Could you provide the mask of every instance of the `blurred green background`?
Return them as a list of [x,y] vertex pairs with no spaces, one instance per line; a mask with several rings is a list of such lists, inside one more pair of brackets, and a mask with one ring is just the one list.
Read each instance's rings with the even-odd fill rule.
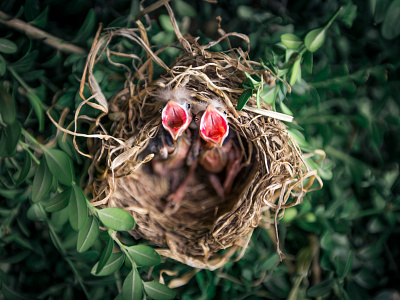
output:
[[[226,32],[246,33],[251,39],[250,59],[268,61],[277,68],[284,69],[291,56],[281,44],[281,35],[291,33],[303,39],[310,30],[324,26],[339,8],[343,7],[340,15],[326,32],[326,40],[307,62],[301,61],[301,78],[293,86],[292,93],[277,99],[277,111],[291,110],[297,125],[294,129],[305,152],[312,153],[317,149],[325,151],[327,158],[316,167],[324,182],[323,189],[307,194],[301,205],[288,209],[278,226],[281,246],[286,258],[280,263],[275,247],[273,229],[256,228],[244,257],[239,262],[230,262],[217,272],[199,271],[183,286],[174,290],[179,299],[399,299],[400,223],[400,179],[399,175],[400,133],[400,83],[399,79],[400,29],[400,0],[338,1],[219,0],[217,4],[200,1],[172,0],[171,5],[182,31],[200,37],[203,43],[218,37],[216,16],[222,17],[221,26]],[[61,51],[0,22],[0,132],[0,278],[2,294],[7,299],[81,299],[88,295],[93,299],[114,299],[119,293],[130,266],[124,266],[112,275],[101,277],[92,276],[90,271],[102,252],[102,241],[97,241],[89,252],[81,253],[76,252],[77,234],[62,218],[65,214],[46,214],[51,221],[44,222],[31,201],[32,187],[42,147],[62,149],[73,160],[78,181],[84,175],[89,163],[74,151],[71,138],[65,142],[55,137],[56,129],[45,115],[46,109],[53,103],[74,110],[80,103],[79,84],[87,54]],[[80,48],[85,52],[89,51],[99,23],[106,27],[131,27],[139,10],[139,1],[72,0],[66,1],[37,0],[17,1],[10,0],[0,2],[0,10]],[[150,42],[158,47],[175,41],[167,15],[167,10],[163,7],[151,14]],[[104,66],[95,75],[108,99],[121,90],[125,79],[123,70]],[[154,268],[144,267],[139,269],[143,280],[158,279],[159,270],[175,270],[178,277],[192,271],[190,267],[169,260]],[[61,249],[49,232],[48,222],[56,227],[62,244]],[[116,46],[120,51],[135,52],[134,45],[120,41]],[[177,52],[169,48],[162,57],[167,64],[172,63]],[[232,39],[233,47],[244,46],[241,41]],[[28,137],[34,137],[42,146],[37,147]],[[52,185],[53,193],[58,189],[56,180]],[[61,110],[53,114],[58,119]],[[164,276],[167,282],[174,277]],[[146,1],[144,7],[154,2]],[[87,109],[87,115],[95,113]],[[83,140],[78,143],[85,147]]]

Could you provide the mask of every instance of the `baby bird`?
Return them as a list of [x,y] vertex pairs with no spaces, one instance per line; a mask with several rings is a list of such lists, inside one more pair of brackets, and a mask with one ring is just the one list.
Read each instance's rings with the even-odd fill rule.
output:
[[[233,182],[242,167],[241,163],[243,154],[241,154],[232,137],[233,133],[229,138],[229,126],[225,112],[220,112],[214,105],[209,104],[201,117],[199,127],[199,134],[204,141],[199,154],[199,164],[210,173],[210,181],[217,193],[221,198],[230,193]],[[226,169],[223,186],[216,175]],[[195,120],[199,120],[199,116],[195,116]]]
[[153,168],[156,173],[162,176],[168,174],[170,170],[178,169],[185,165],[186,157],[190,147],[190,130],[186,131],[192,120],[192,114],[190,110],[190,102],[192,101],[190,97],[189,91],[183,88],[172,89],[166,89],[156,94],[156,101],[167,103],[161,111],[162,127],[155,139],[155,143],[159,146],[157,148],[159,156],[153,160]]
[[191,131],[187,130],[192,121],[191,104],[192,100],[190,97],[189,91],[183,88],[179,88],[174,90],[164,90],[157,94],[157,100],[167,102],[165,106],[162,110],[162,128],[159,132],[156,138],[159,145],[158,156],[152,161],[153,171],[159,175],[164,176],[169,176],[171,179],[170,184],[172,193],[167,197],[168,206],[173,206],[177,209],[186,192],[186,186],[194,175],[195,163],[190,167],[188,174],[182,182],[179,182],[181,176],[179,172],[186,164],[187,157],[191,147]]
[[177,140],[189,126],[192,120],[192,114],[190,110],[191,104],[191,99],[189,93],[185,88],[179,88],[175,90],[166,90],[158,94],[159,100],[167,99],[168,101],[166,105],[162,110],[162,124],[165,129],[172,135],[173,140]]

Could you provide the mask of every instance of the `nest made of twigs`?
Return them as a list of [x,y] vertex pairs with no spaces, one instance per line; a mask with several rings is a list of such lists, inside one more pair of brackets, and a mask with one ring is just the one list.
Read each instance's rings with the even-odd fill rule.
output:
[[[82,105],[89,104],[103,112],[93,123],[91,130],[87,136],[93,162],[89,170],[89,182],[87,190],[93,194],[92,205],[104,207],[121,207],[132,214],[138,224],[130,233],[136,238],[144,238],[161,248],[156,250],[163,255],[195,267],[213,269],[222,266],[237,249],[246,247],[253,231],[259,224],[264,212],[273,211],[276,220],[279,211],[299,203],[317,176],[315,172],[309,171],[303,161],[300,149],[288,133],[284,124],[277,119],[260,114],[261,110],[254,109],[256,100],[252,97],[246,105],[251,108],[239,112],[235,108],[239,97],[243,90],[240,85],[245,78],[244,71],[257,76],[273,85],[276,76],[248,58],[248,53],[236,48],[222,53],[209,51],[210,47],[224,40],[229,41],[229,36],[235,36],[249,42],[247,36],[236,33],[224,34],[219,40],[200,46],[198,39],[188,36],[183,37],[178,28],[169,5],[165,4],[169,12],[179,43],[168,47],[179,47],[182,53],[169,68],[158,56],[166,47],[154,52],[148,41],[147,32],[141,22],[137,21],[138,28],[130,29],[109,30],[100,37],[100,29],[87,60],[87,66],[82,82],[82,87],[86,77],[93,96],[83,101]],[[219,197],[211,185],[204,170],[199,169],[194,179],[187,188],[185,197],[176,212],[168,211],[166,198],[171,191],[171,178],[159,175],[152,171],[151,160],[157,155],[149,150],[152,142],[159,132],[161,125],[160,108],[163,104],[155,97],[159,91],[165,89],[172,90],[183,87],[189,92],[193,100],[205,104],[216,98],[226,110],[230,128],[235,134],[234,142],[243,154],[241,171],[235,180],[232,191],[223,198]],[[131,56],[135,71],[128,74],[125,88],[108,102],[92,74],[102,52],[107,52],[108,61],[113,64],[112,55]],[[109,50],[113,37],[123,37],[135,42],[146,52],[146,59],[130,54],[119,53]],[[153,81],[153,62],[165,69],[164,75]],[[174,174],[181,180],[187,176],[187,167]],[[263,110],[271,110],[264,103]],[[79,108],[75,120],[79,120]],[[229,248],[225,253],[219,251]]]

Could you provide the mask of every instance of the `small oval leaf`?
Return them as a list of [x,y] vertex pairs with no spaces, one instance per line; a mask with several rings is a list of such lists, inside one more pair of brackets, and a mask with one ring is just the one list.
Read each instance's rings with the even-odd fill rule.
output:
[[95,28],[96,24],[96,15],[94,9],[92,9],[94,8],[90,9],[84,22],[75,36],[72,41],[72,42],[76,43],[79,42],[83,42],[87,40],[92,34]]
[[25,151],[24,154],[24,158],[22,167],[20,172],[16,181],[16,184],[17,186],[21,184],[25,180],[29,173],[32,167],[32,159],[28,152]]
[[79,231],[77,243],[77,251],[81,253],[87,251],[94,243],[97,239],[100,233],[99,226],[97,219],[90,215],[87,219],[85,224],[81,230]]
[[392,1],[388,9],[381,28],[381,32],[383,37],[387,39],[393,39],[399,35],[400,33],[400,27],[398,24],[400,17],[400,0],[396,0]]
[[293,34],[288,34],[290,33],[281,35],[281,40],[284,45],[290,49],[298,49],[303,43],[301,39],[295,35]]
[[144,245],[134,245],[136,246],[127,247],[126,249],[137,265],[142,266],[153,266],[157,265],[161,262],[161,258],[159,254],[152,248],[148,246]]
[[251,89],[247,89],[241,94],[238,100],[237,106],[237,110],[240,111],[241,111],[252,95],[253,94],[253,90]]
[[[2,117],[2,119],[6,124],[10,124],[14,123],[16,116],[16,105],[14,97],[7,92],[3,87],[3,85],[0,85],[0,113]],[[1,77],[3,75],[1,74],[0,74]]]
[[320,48],[323,44],[325,40],[326,36],[326,32],[325,28],[318,28],[313,30],[308,33],[307,34],[304,41],[306,47],[310,52],[314,52]]
[[83,191],[80,187],[73,183],[73,186],[69,201],[69,220],[72,228],[77,231],[81,229],[85,223],[88,216],[88,208],[86,202],[86,198]]
[[15,291],[10,288],[3,282],[1,284],[1,291],[4,297],[4,299],[11,300],[9,299],[16,300],[28,300],[32,299],[20,293],[16,291]]
[[50,170],[55,178],[62,184],[69,186],[71,186],[74,179],[74,172],[72,162],[68,155],[64,152],[60,150],[56,149],[47,149],[45,153],[44,153],[46,157],[46,161]]
[[6,53],[7,54],[11,54],[16,52],[18,48],[16,44],[13,42],[9,40],[2,38],[0,38],[0,52]]
[[328,294],[331,290],[335,282],[333,278],[322,281],[308,289],[306,293],[307,297],[320,297]]
[[39,131],[42,132],[44,128],[44,114],[43,112],[41,100],[39,98],[36,94],[29,92],[26,95],[30,102],[35,112],[39,122]]
[[59,211],[63,209],[68,206],[72,188],[69,188],[58,194],[48,201],[44,203],[45,209],[47,212],[51,212],[51,213]]
[[98,211],[98,216],[100,220],[107,228],[119,231],[125,231],[133,229],[135,225],[135,221],[131,214],[120,208],[114,207],[109,208],[105,208]]
[[311,74],[312,73],[313,65],[313,56],[312,52],[308,51],[304,54],[304,67],[307,72]]
[[4,76],[4,75],[6,71],[6,62],[3,56],[0,53],[0,76]]
[[109,237],[108,235],[108,239],[105,247],[102,252],[98,263],[98,268],[97,266],[96,272],[100,272],[103,268],[107,262],[111,255],[113,251],[114,247],[114,242],[110,235]]
[[266,103],[270,105],[273,105],[275,102],[279,87],[268,88],[270,87],[264,87],[263,91],[260,94],[261,99]]
[[99,272],[97,272],[98,263],[96,263],[94,267],[92,269],[91,274],[97,276],[107,276],[112,274],[119,270],[124,261],[124,255],[120,252],[118,253],[114,253],[110,256],[102,270]]
[[287,115],[293,116],[293,114],[291,110],[281,101],[280,103],[280,107],[282,111],[282,113],[286,114]]
[[9,124],[5,130],[5,132],[7,139],[6,147],[5,148],[8,155],[10,157],[15,155],[16,150],[21,134],[21,125],[19,121],[15,120],[12,124]]
[[126,278],[123,284],[122,291],[122,297],[124,300],[141,299],[142,299],[143,293],[143,286],[142,281],[138,272],[136,268],[135,267],[129,274]]
[[290,80],[290,85],[294,85],[296,82],[300,82],[301,80],[301,71],[300,60],[301,60],[300,58],[296,60],[293,65],[292,68]]
[[34,202],[38,202],[42,200],[49,194],[53,179],[53,177],[50,171],[47,166],[45,159],[45,157],[42,157],[34,178],[32,188],[32,201]]
[[31,205],[27,212],[27,218],[32,221],[42,221],[46,220],[46,214],[44,211],[42,206],[38,203],[33,203],[35,204]]
[[143,282],[144,288],[145,291],[148,296],[153,299],[174,299],[175,297],[175,292],[171,289],[164,285],[153,281],[154,282]]

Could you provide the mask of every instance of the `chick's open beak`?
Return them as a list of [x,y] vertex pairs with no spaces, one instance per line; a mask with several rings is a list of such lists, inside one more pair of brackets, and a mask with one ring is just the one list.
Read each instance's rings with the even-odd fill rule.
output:
[[174,140],[176,140],[188,127],[190,123],[192,118],[190,112],[178,103],[171,100],[167,104],[162,111],[162,123],[164,127],[171,135]]
[[225,139],[229,133],[229,126],[225,116],[211,105],[208,105],[206,110],[201,119],[200,124],[200,135],[203,139],[207,141],[219,145],[217,146],[222,146]]

